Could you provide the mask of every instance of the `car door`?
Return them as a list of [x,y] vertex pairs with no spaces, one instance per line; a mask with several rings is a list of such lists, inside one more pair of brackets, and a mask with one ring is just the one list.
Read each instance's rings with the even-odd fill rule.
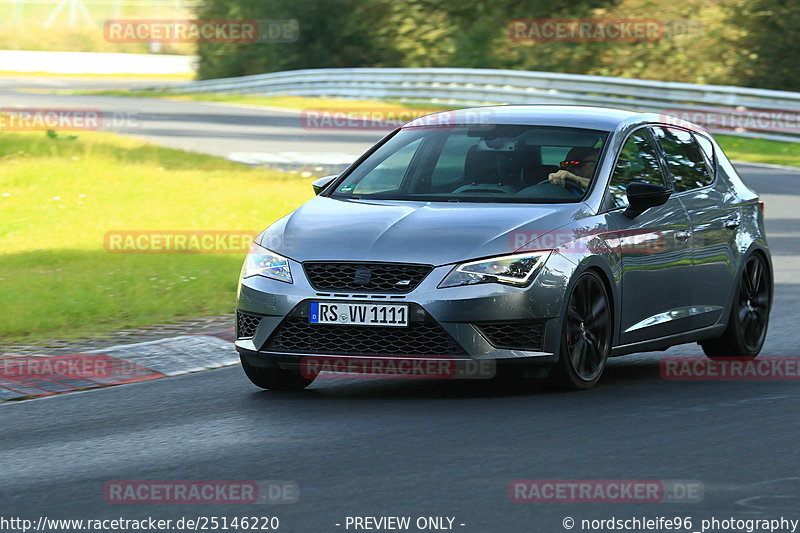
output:
[[628,136],[618,156],[606,195],[609,227],[615,228],[609,243],[619,252],[622,300],[620,322],[620,344],[627,344],[669,335],[689,329],[690,316],[688,310],[692,300],[691,251],[687,242],[690,231],[689,217],[679,199],[670,197],[665,204],[647,210],[631,220],[622,213],[628,205],[626,194],[627,185],[635,181],[670,186],[664,174],[664,165],[648,128],[641,128]]
[[735,280],[735,241],[740,220],[739,208],[727,199],[723,180],[715,180],[715,164],[713,143],[701,134],[674,127],[653,127],[653,132],[663,153],[674,188],[676,197],[683,203],[690,219],[692,235],[690,241],[692,252],[694,282],[692,296],[693,329],[715,324],[720,318]]

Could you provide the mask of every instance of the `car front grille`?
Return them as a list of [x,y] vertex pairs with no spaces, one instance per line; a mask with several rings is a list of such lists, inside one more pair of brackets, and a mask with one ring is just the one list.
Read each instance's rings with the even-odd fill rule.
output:
[[392,356],[466,356],[466,352],[455,341],[438,323],[428,316],[422,321],[411,321],[407,327],[309,324],[307,316],[290,315],[283,320],[269,339],[265,350],[279,352],[333,355]]
[[475,324],[475,326],[492,345],[498,348],[532,351],[541,351],[543,342],[544,322],[508,322],[506,323]]
[[357,263],[335,262],[308,262],[303,264],[306,275],[310,283],[316,290],[325,291],[404,293],[412,291],[426,277],[433,267],[428,265],[393,263]]
[[241,339],[248,338],[252,338],[261,321],[261,316],[248,313],[237,310],[236,315],[236,326],[237,338]]

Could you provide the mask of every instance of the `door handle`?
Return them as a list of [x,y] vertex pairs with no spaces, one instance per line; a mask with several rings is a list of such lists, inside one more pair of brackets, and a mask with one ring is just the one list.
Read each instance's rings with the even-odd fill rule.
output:
[[738,218],[731,218],[733,219],[729,219],[724,222],[724,227],[728,229],[733,229],[737,228],[740,224],[740,222]]
[[675,238],[680,241],[685,241],[689,239],[692,235],[693,234],[689,231],[677,231],[675,234]]

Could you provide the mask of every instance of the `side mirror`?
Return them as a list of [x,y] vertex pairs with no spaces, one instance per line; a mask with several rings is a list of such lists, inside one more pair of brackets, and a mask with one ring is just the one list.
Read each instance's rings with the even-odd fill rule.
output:
[[333,181],[339,176],[337,175],[330,175],[323,177],[317,179],[312,182],[312,186],[314,191],[317,196]]
[[672,193],[672,189],[664,186],[642,182],[631,182],[626,189],[626,194],[629,205],[627,209],[622,213],[631,220],[646,210],[650,208],[662,205],[668,200]]

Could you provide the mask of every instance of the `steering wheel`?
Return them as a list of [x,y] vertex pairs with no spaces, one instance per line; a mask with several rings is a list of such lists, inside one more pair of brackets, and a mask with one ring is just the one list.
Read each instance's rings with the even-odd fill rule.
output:
[[525,198],[532,198],[573,200],[577,197],[566,187],[553,184],[546,180],[534,185],[528,187],[520,191],[517,196]]
[[564,188],[568,190],[569,192],[573,193],[577,193],[577,196],[582,196],[585,191],[581,186],[574,182],[570,180],[565,180]]

